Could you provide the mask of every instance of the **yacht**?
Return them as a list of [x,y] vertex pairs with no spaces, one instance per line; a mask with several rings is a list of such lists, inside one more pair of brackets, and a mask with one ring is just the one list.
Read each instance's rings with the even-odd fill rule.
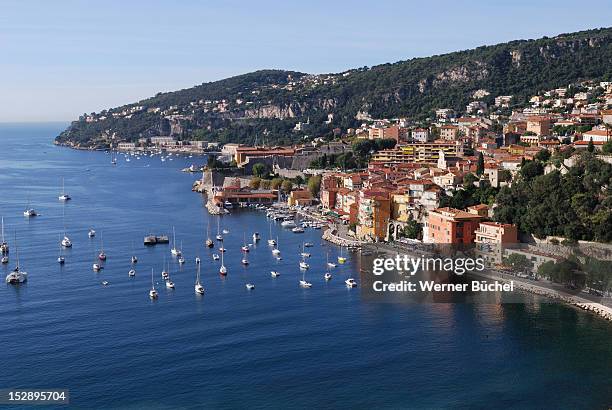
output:
[[149,297],[152,299],[156,299],[158,298],[158,294],[154,286],[153,273],[153,267],[151,270],[151,281],[152,287],[149,292]]
[[181,256],[181,252],[179,248],[176,247],[176,240],[175,233],[175,229],[173,226],[173,244],[172,242],[173,247],[171,249],[171,254],[174,256]]
[[23,283],[27,281],[27,272],[21,271],[19,265],[19,257],[17,245],[16,234],[15,236],[16,261],[16,265],[15,269],[6,276],[5,280],[7,284],[19,284]]
[[5,254],[9,253],[9,248],[8,244],[5,239],[4,232],[4,220],[2,216],[1,221],[1,237],[2,235],[0,246],[0,254]]
[[278,277],[279,275],[280,277],[280,273],[277,271],[271,271],[271,276],[274,278]]
[[300,286],[305,288],[309,288],[312,287],[312,284],[309,282],[305,280],[305,272],[304,270],[302,280],[299,281]]
[[65,191],[64,182],[64,178],[62,178],[62,191],[59,196],[58,199],[61,201],[66,201],[71,200],[71,197]]
[[93,228],[89,229],[88,233],[88,237],[91,238],[95,237],[96,236],[96,232]]
[[304,247],[313,247],[313,243],[309,242],[305,242],[304,245]]
[[130,277],[134,277],[136,275],[136,271],[134,269],[130,269],[128,273],[129,278]]
[[196,294],[200,294],[200,295],[204,294],[204,287],[201,285],[200,280],[200,265],[198,264],[197,268],[196,277],[196,281],[194,286],[194,290]]
[[309,269],[309,264],[307,263],[303,260],[299,262],[299,265],[300,269],[305,270]]
[[222,252],[221,257],[221,266],[219,271],[221,275],[225,276],[226,274],[227,276],[227,269],[224,264],[223,257],[224,254]]
[[38,215],[36,211],[35,210],[31,208],[28,208],[23,212],[24,216],[29,217],[34,217]]
[[254,242],[258,242],[260,240],[260,236],[258,232],[254,232],[256,233],[253,233],[252,237]]
[[227,234],[229,234],[229,230],[225,229],[224,230],[223,228],[222,233],[226,235]]
[[61,241],[61,245],[66,248],[68,248],[72,247],[72,245],[71,241],[67,235],[65,235],[63,239]]
[[287,228],[295,228],[296,226],[295,222],[292,220],[286,220],[281,223],[281,225],[282,227]]
[[328,281],[332,279],[332,277],[331,273],[327,272],[324,274],[324,278],[327,282]]
[[223,241],[223,236],[221,234],[217,234],[216,236],[216,240],[221,241]]
[[291,231],[294,233],[303,233],[305,232],[303,228],[299,227],[294,227]]
[[253,284],[248,283],[247,282],[246,287],[249,290],[253,290],[255,287],[255,285]]
[[346,286],[352,288],[357,286],[356,280],[352,278],[349,278],[345,280]]

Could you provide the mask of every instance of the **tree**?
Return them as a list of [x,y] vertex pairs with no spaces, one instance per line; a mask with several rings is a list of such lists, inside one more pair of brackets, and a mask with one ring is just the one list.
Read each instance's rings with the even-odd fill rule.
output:
[[301,186],[305,182],[302,176],[298,175],[293,180],[293,181],[297,186]]
[[477,163],[477,165],[476,174],[479,176],[483,174],[484,172],[484,158],[482,152],[479,152]]
[[611,139],[605,143],[604,144],[602,149],[604,154],[612,154],[612,139]]
[[522,176],[525,180],[530,180],[538,176],[543,174],[543,167],[540,162],[534,161],[526,161],[522,167],[520,172]]
[[271,185],[271,181],[269,180],[264,179],[260,181],[260,186],[259,188],[263,190],[267,190],[270,189]]
[[288,181],[287,179],[282,182],[281,189],[285,192],[290,192],[293,188],[293,184],[289,179]]
[[512,174],[509,170],[505,169],[503,169],[499,171],[499,176],[498,178],[500,182],[511,182],[512,180]]
[[422,237],[422,225],[416,221],[411,217],[407,224],[404,228],[402,233],[404,237],[412,239],[421,239]]
[[281,178],[273,178],[270,185],[271,189],[276,190],[280,188],[283,181],[283,179]]
[[474,183],[479,180],[478,177],[477,177],[471,173],[467,173],[464,177],[463,182],[464,182],[464,186],[467,190],[468,187],[474,186]]
[[314,198],[318,197],[320,189],[322,177],[319,175],[315,175],[317,176],[313,176],[308,179],[308,189]]
[[591,137],[588,144],[587,149],[587,150],[589,153],[593,153],[595,149],[593,142],[593,141],[592,137]]
[[263,163],[258,163],[254,165],[253,166],[252,171],[254,176],[259,177],[261,178],[266,176],[269,174],[269,170],[267,165]]
[[260,188],[261,182],[261,178],[257,177],[253,177],[250,181],[249,184],[250,188],[254,189],[256,190]]
[[509,256],[503,259],[504,264],[513,268],[520,272],[525,272],[531,270],[532,264],[525,255],[517,253],[511,253]]
[[542,150],[541,150],[536,154],[535,159],[542,162],[546,162],[550,159],[551,155],[550,151],[544,149]]

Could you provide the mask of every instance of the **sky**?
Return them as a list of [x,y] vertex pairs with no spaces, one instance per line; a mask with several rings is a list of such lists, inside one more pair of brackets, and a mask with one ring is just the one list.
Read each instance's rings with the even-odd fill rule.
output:
[[260,69],[279,68],[311,73],[326,73],[466,49],[518,39],[536,38],[587,29],[610,26],[612,21],[612,3],[608,0],[590,0],[587,11],[577,0],[449,1],[369,1],[353,0],[265,1],[114,0],[96,1],[40,0],[0,0],[0,122],[51,121],[75,120],[79,115],[137,101],[161,91],[171,91]]

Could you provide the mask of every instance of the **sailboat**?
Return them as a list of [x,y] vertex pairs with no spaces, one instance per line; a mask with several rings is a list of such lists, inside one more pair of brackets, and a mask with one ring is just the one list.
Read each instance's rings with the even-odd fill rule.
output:
[[249,248],[246,243],[246,234],[243,234],[243,246],[241,248],[242,252],[248,253],[249,252]]
[[135,269],[130,269],[128,272],[128,276],[130,277],[134,277],[136,274],[136,273]]
[[222,251],[221,256],[221,266],[219,271],[221,275],[225,276],[226,274],[227,276],[227,269],[224,264],[224,254]]
[[180,265],[184,264],[185,263],[185,259],[182,254],[182,242],[181,240],[181,245],[179,249],[179,254],[178,261]]
[[278,277],[279,275],[280,277],[280,272],[276,271],[271,271],[271,276],[274,278]]
[[167,270],[166,269],[166,261],[164,256],[163,268],[161,273],[162,279],[167,280],[169,278],[169,274]]
[[305,287],[303,288],[308,288],[312,287],[312,284],[309,282],[305,280],[305,273],[306,271],[304,269],[303,273],[302,280],[299,281],[300,286]]
[[117,160],[114,150],[111,150],[111,163],[112,165],[116,165],[117,164]]
[[241,261],[242,264],[246,266],[247,265],[249,265],[249,260],[248,262],[247,254],[245,253]]
[[205,244],[208,248],[212,248],[214,247],[214,243],[212,239],[210,237],[210,219],[207,219],[207,238],[205,242]]
[[219,241],[223,241],[223,237],[220,232],[220,221],[221,220],[217,219],[217,224],[218,226],[216,238]]
[[281,252],[278,245],[279,243],[278,237],[277,236],[277,240],[274,241],[275,245],[275,247],[272,251],[272,254],[275,256],[280,257],[280,254]]
[[181,251],[176,246],[176,242],[175,229],[173,226],[173,246],[171,249],[171,254],[174,256],[179,256],[181,255]]
[[337,257],[338,263],[343,264],[346,262],[346,257],[343,256],[343,248],[341,245],[340,250],[340,255]]
[[152,287],[149,292],[149,295],[151,299],[157,299],[158,295],[158,294],[154,286],[153,271],[153,267],[151,270],[151,281]]
[[305,252],[305,245],[303,242],[303,247],[302,251],[300,255],[304,258],[307,258],[311,256],[311,254],[307,252]]
[[345,284],[350,288],[358,286],[354,278],[349,278],[345,280]]
[[61,245],[66,248],[68,248],[72,247],[72,244],[70,239],[67,235],[66,233],[65,216],[65,210],[66,209],[62,208],[63,213],[62,218],[63,218],[64,232],[64,236],[62,240],[61,241]]
[[269,224],[269,230],[270,228],[268,243],[269,246],[274,246],[278,243],[277,242],[276,240],[272,238],[272,226],[273,225]]
[[200,266],[198,263],[196,274],[196,281],[194,287],[195,293],[200,295],[204,294],[204,287],[201,285],[200,280]]
[[64,178],[62,178],[62,190],[58,198],[61,201],[66,201],[71,200],[71,197],[65,191]]
[[302,256],[302,260],[299,262],[299,266],[301,270],[305,270],[309,269],[309,265],[305,260],[305,254],[303,251],[301,255]]
[[98,258],[100,261],[104,261],[108,258],[107,257],[104,251],[103,246],[103,242],[102,235],[100,235],[101,239],[101,249],[99,255],[98,253]]
[[255,243],[259,241],[260,240],[260,236],[258,232],[254,232],[252,236],[253,240],[254,243],[255,241]]
[[30,202],[29,197],[28,199],[25,210],[23,211],[23,215],[26,217],[34,217],[38,215],[36,211],[32,208],[30,206]]
[[[332,278],[332,276],[330,272],[326,272],[324,275],[324,279],[327,281],[331,280]],[[327,264],[328,268],[330,266],[329,259],[329,253],[327,253]]]
[[4,220],[2,216],[1,221],[1,234],[2,236],[0,246],[0,253],[4,255],[9,253],[9,246],[5,239],[4,230]]
[[57,262],[61,265],[63,265],[65,262],[65,258],[63,255],[63,248],[60,243],[59,250],[59,255],[57,259]]
[[21,271],[19,264],[19,256],[17,244],[16,233],[15,234],[15,239],[16,261],[16,266],[14,270],[7,275],[5,279],[6,283],[11,284],[18,284],[23,283],[27,281],[27,272]]
[[132,264],[136,264],[138,261],[138,259],[136,255],[135,254],[134,247],[134,243],[132,240],[132,251],[131,262]]

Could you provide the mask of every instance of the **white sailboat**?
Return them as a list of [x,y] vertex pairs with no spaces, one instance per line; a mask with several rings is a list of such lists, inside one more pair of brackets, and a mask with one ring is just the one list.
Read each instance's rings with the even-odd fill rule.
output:
[[149,292],[149,297],[152,299],[157,299],[158,295],[158,294],[154,286],[153,271],[153,267],[151,270],[151,282],[152,286]]
[[6,276],[5,280],[7,284],[20,284],[26,282],[28,276],[27,272],[20,270],[19,261],[19,256],[16,236],[15,232],[15,238],[14,243],[15,241],[16,261],[16,265],[15,269]]
[[221,235],[220,228],[220,220],[218,217],[217,222],[217,232],[216,239],[219,241],[223,241],[223,236]]
[[23,211],[23,215],[26,217],[34,217],[38,215],[36,211],[32,208],[30,206],[30,202],[29,197],[28,199],[25,210]]
[[172,242],[173,247],[171,249],[171,254],[174,256],[180,256],[181,254],[181,253],[180,249],[176,247],[176,242],[175,229],[173,226],[173,244]]
[[354,278],[349,278],[345,280],[345,284],[350,288],[358,286]]
[[64,228],[64,236],[62,240],[61,241],[61,245],[66,248],[68,248],[72,247],[72,243],[70,239],[67,235],[66,231],[65,218],[65,210],[66,209],[62,208],[62,216]]
[[5,239],[4,230],[4,220],[2,216],[1,221],[1,237],[2,235],[0,246],[0,253],[4,255],[9,253],[9,246]]
[[131,277],[135,277],[136,273],[135,269],[130,269],[128,273],[128,276]]
[[307,252],[305,252],[305,245],[303,242],[303,247],[302,251],[300,255],[303,257],[301,258],[307,258],[311,257],[311,254]]
[[65,258],[63,255],[63,248],[60,243],[59,250],[59,255],[57,259],[57,262],[61,265],[65,264]]
[[107,257],[104,251],[103,243],[102,234],[100,234],[101,246],[100,251],[98,255],[98,259],[101,261],[105,261],[107,258]]
[[196,274],[196,281],[194,286],[194,290],[196,294],[200,294],[200,295],[204,294],[204,288],[201,284],[200,279],[200,264],[198,264]]
[[280,277],[280,273],[277,271],[271,271],[271,276],[274,278],[278,277],[279,275]]
[[222,251],[221,256],[221,266],[219,271],[221,275],[225,276],[226,274],[227,276],[227,269],[224,264],[224,254]]
[[58,198],[61,201],[66,201],[71,200],[71,197],[65,191],[64,178],[62,178],[62,190]]
[[269,224],[269,230],[270,228],[268,243],[269,246],[273,246],[277,245],[277,241],[276,240],[272,238],[272,226],[273,225]]
[[210,220],[211,219],[207,218],[207,238],[205,242],[205,245],[209,248],[213,248],[214,246],[214,241],[211,239],[210,234]]
[[249,246],[247,246],[246,241],[246,235],[244,232],[243,237],[243,246],[241,247],[241,251],[247,253],[250,251]]
[[305,287],[303,288],[308,288],[312,287],[312,284],[309,282],[305,280],[305,275],[306,271],[304,269],[303,273],[302,280],[299,281],[300,286]]
[[134,247],[134,243],[132,240],[132,249],[131,264],[133,265],[137,263],[138,261],[138,259],[136,255],[135,254]]

